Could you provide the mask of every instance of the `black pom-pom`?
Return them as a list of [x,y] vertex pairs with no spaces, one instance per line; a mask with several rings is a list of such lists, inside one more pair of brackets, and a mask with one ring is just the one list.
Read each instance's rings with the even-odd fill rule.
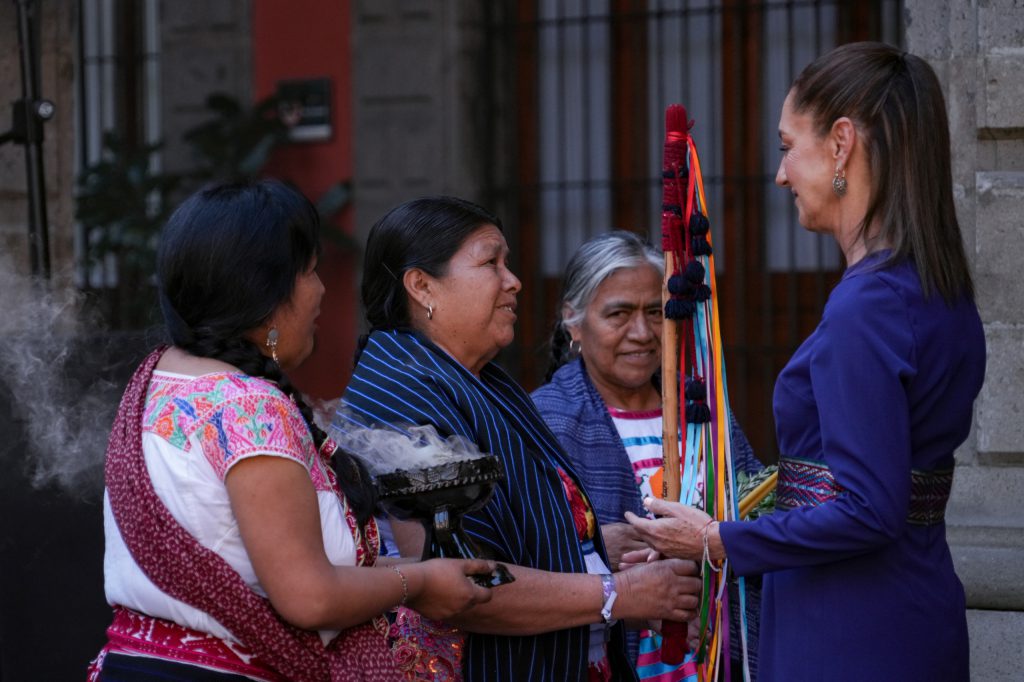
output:
[[686,419],[687,423],[697,424],[710,422],[711,417],[710,413],[710,409],[704,402],[694,402],[686,405]]
[[695,291],[694,284],[686,279],[681,275],[674,275],[669,278],[667,285],[669,292],[675,296],[686,298],[692,298]]
[[691,215],[689,222],[689,229],[692,237],[696,237],[706,235],[709,230],[709,223],[706,217],[702,213],[696,212]]
[[706,301],[711,297],[711,291],[710,287],[704,284],[696,284],[693,296],[694,300],[699,302]]
[[706,400],[706,387],[703,380],[699,377],[688,377],[685,381],[684,397],[688,400]]
[[705,268],[698,260],[692,260],[686,265],[685,274],[686,279],[695,284],[703,283],[705,275]]
[[704,256],[712,254],[712,248],[711,246],[704,237],[697,237],[692,239],[692,249],[695,256]]
[[665,305],[665,317],[669,319],[679,320],[692,317],[695,311],[695,304],[690,300],[673,298],[667,301]]

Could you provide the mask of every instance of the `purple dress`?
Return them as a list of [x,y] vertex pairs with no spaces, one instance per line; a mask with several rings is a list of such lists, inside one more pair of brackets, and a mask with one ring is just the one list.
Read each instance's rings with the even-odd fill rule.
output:
[[951,306],[937,293],[925,299],[915,268],[908,260],[879,268],[888,252],[871,255],[849,268],[830,296],[819,327],[798,349],[775,383],[774,407],[780,453],[797,464],[778,491],[783,509],[753,522],[722,523],[721,534],[733,570],[740,575],[764,574],[758,682],[841,680],[969,680],[968,643],[963,586],[955,574],[942,520],[945,486],[952,480],[953,452],[969,435],[973,404],[985,375],[985,340],[975,304],[966,297]]

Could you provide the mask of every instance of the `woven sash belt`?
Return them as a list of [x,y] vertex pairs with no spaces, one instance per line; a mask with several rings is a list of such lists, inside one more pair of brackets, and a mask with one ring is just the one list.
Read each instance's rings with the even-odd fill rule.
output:
[[[788,510],[803,506],[817,506],[844,493],[845,489],[835,481],[834,475],[826,464],[782,456],[779,462],[779,473],[775,506],[780,510]],[[953,481],[953,468],[935,471],[911,470],[911,493],[907,522],[916,525],[930,525],[943,522],[946,507]]]

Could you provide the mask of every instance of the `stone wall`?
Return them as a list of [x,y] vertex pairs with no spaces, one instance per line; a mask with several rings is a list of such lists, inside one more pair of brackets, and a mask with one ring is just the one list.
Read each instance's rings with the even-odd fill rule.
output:
[[952,135],[954,183],[960,224],[964,231],[988,346],[988,364],[984,387],[976,405],[974,431],[959,453],[953,496],[950,502],[948,533],[957,569],[967,592],[972,653],[972,679],[988,681],[1018,679],[1024,664],[1024,519],[1021,509],[1024,487],[1024,276],[1020,267],[1024,259],[1024,42],[1024,4],[1018,0],[906,0],[907,49],[929,60],[944,81]]
[[481,3],[470,0],[359,0],[353,3],[353,90],[356,220],[356,238],[363,242],[374,221],[395,204],[420,195],[448,193],[479,201],[482,190],[481,169],[487,160],[480,117],[485,109],[478,71],[482,66],[480,45],[482,40]]
[[161,119],[162,137],[167,143],[163,156],[164,169],[181,172],[192,167],[189,151],[182,142],[183,131],[211,117],[205,106],[206,97],[214,91],[230,95],[245,105],[249,104],[252,94],[252,83],[250,17],[251,9],[249,0],[164,0],[160,3],[161,47]]

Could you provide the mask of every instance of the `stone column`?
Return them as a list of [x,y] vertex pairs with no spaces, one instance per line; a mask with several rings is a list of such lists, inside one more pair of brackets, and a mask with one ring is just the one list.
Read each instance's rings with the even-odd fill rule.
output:
[[485,162],[482,113],[485,109],[481,84],[483,26],[482,3],[472,0],[358,0],[353,3],[353,90],[356,238],[363,242],[370,227],[386,210],[403,201],[428,194],[451,194],[479,202],[483,189],[482,166]]
[[163,170],[180,172],[194,168],[194,162],[182,138],[183,132],[213,116],[205,106],[207,96],[216,92],[236,98],[244,108],[251,104],[252,69],[251,65],[250,0],[162,0],[160,4],[160,50],[161,134],[166,143],[162,156]]
[[973,273],[988,346],[986,381],[976,405],[973,433],[959,452],[953,493],[948,512],[948,534],[956,566],[967,593],[973,680],[1017,680],[1024,665],[1024,368],[1024,152],[1024,6],[1019,0],[942,0],[906,0],[907,49],[929,60],[944,81],[951,126],[955,196]]

